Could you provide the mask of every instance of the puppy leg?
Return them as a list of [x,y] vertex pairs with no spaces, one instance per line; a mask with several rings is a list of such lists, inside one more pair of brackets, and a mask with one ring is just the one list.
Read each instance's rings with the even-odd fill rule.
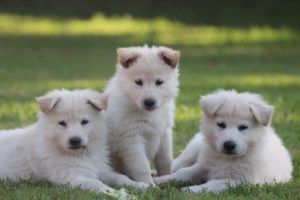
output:
[[92,191],[99,192],[103,193],[108,194],[116,193],[118,191],[106,185],[100,181],[99,180],[78,175],[74,177],[69,180],[69,184],[73,187],[79,187],[82,189],[84,189]]
[[136,141],[132,142],[126,146],[128,148],[123,148],[121,152],[119,152],[120,155],[123,163],[126,175],[127,175],[134,180],[140,182],[144,182],[144,183],[153,185],[154,184],[153,180],[151,176],[151,170],[148,158],[147,158],[143,144],[141,141]]
[[100,179],[109,184],[115,184],[119,186],[124,186],[124,185],[133,187],[136,188],[145,189],[150,186],[149,185],[142,182],[139,182],[133,181],[126,176],[113,171],[108,171],[100,174]]
[[162,184],[172,181],[176,181],[184,183],[198,183],[202,181],[202,178],[205,171],[203,168],[201,163],[195,163],[194,165],[187,167],[179,169],[179,170],[172,174],[159,177],[154,177],[154,179],[155,183],[159,185]]
[[155,166],[157,170],[158,176],[166,175],[171,173],[171,168],[173,156],[173,149],[172,142],[173,144],[172,137],[172,130],[170,129],[168,129],[166,133],[161,137],[160,146],[158,151],[155,157],[154,162]]
[[219,180],[211,180],[203,184],[194,186],[185,187],[180,190],[184,191],[188,191],[196,193],[203,192],[210,192],[215,193],[223,191],[229,188],[230,187],[235,187],[240,184],[236,181],[232,179],[221,179]]
[[172,172],[175,172],[181,168],[185,167],[190,166],[195,163],[198,157],[200,151],[202,138],[204,136],[201,136],[198,132],[188,144],[187,146],[181,154],[173,161],[172,166]]

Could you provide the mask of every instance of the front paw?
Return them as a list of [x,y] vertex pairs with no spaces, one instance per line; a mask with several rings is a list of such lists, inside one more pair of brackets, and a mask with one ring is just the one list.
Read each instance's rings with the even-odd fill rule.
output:
[[193,186],[185,187],[181,188],[181,191],[184,192],[199,193],[207,192],[207,188],[197,185],[198,186]]
[[96,191],[99,192],[100,192],[110,195],[117,192],[118,191],[108,186],[104,186],[100,188]]
[[114,192],[107,194],[110,196],[114,198],[114,199],[123,200],[129,200],[136,199],[136,197],[127,193],[127,191],[123,188],[119,189],[121,190],[115,190]]
[[155,183],[155,184],[159,185],[164,184],[170,181],[169,175],[165,175],[167,176],[154,177],[153,179]]
[[135,183],[131,186],[137,189],[141,189],[144,190],[150,187],[150,184],[145,183],[141,182],[137,182]]
[[145,184],[146,184],[151,187],[156,187],[156,185],[152,177],[150,177],[152,178],[142,182]]

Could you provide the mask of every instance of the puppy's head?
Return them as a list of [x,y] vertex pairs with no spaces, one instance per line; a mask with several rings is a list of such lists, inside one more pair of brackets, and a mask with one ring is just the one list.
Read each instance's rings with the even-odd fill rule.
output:
[[178,65],[180,56],[180,52],[166,47],[151,47],[146,46],[142,47],[137,47],[119,48],[117,51],[117,79],[122,92],[137,106],[142,109],[149,111],[154,110],[170,100],[175,98],[178,92]]
[[88,147],[90,141],[97,138],[105,136],[103,121],[101,112],[106,108],[107,97],[105,95],[89,90],[76,90],[72,91],[66,90],[54,90],[43,96],[37,98],[37,101],[40,107],[39,119],[38,124],[43,131],[45,138],[63,152],[68,153],[75,153],[85,149]]
[[238,93],[235,91],[227,91],[221,90],[209,95],[205,96],[200,99],[201,106],[204,113],[204,117],[202,121],[202,129],[213,149],[223,154],[230,156],[240,156],[246,154],[248,150],[258,143],[263,136],[265,127],[270,125],[274,109],[273,106],[269,105],[257,94],[245,93]]

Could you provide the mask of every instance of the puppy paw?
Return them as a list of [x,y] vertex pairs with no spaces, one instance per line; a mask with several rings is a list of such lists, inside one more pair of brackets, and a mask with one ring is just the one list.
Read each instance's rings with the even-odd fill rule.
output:
[[158,175],[157,170],[153,169],[151,169],[151,176],[154,177]]
[[148,184],[152,187],[157,187],[157,186],[154,180],[153,180]]
[[141,182],[135,182],[137,183],[133,183],[135,184],[131,186],[138,189],[142,189],[143,190],[148,188],[149,186],[150,188],[150,184],[145,183]]
[[116,199],[121,200],[131,200],[136,199],[136,197],[127,193],[127,191],[123,188],[119,189],[121,190],[116,190],[112,193],[111,193],[108,195]]
[[109,195],[113,194],[117,192],[118,191],[110,187],[106,186],[106,187],[100,189],[100,192],[102,192]]
[[207,190],[207,188],[200,186],[188,186],[190,187],[185,187],[181,188],[181,191],[184,192],[199,193],[206,192]]
[[169,177],[167,174],[166,176],[154,177],[153,179],[155,183],[155,184],[159,185],[169,182]]
[[148,185],[148,187],[156,187],[156,185],[152,177],[150,177],[152,178],[145,181],[143,181],[143,183]]

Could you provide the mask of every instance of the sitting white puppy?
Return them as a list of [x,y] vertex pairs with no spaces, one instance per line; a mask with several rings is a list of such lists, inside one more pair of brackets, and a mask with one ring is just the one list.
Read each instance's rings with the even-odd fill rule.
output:
[[10,179],[15,181],[22,180],[37,180],[44,179],[55,184],[68,184],[71,186],[103,193],[114,193],[117,191],[101,182],[114,183],[118,185],[128,185],[136,187],[144,187],[145,183],[138,183],[131,180],[125,176],[116,173],[112,171],[108,164],[108,153],[106,149],[106,131],[102,112],[106,107],[107,96],[90,90],[76,90],[72,91],[64,90],[55,90],[37,99],[41,110],[39,114],[37,123],[27,127],[13,130],[0,131],[0,179]]
[[193,192],[200,192],[204,191],[213,192],[218,192],[226,190],[229,186],[234,187],[240,184],[259,184],[281,182],[286,182],[290,180],[292,176],[292,164],[290,156],[287,150],[283,145],[280,139],[270,126],[273,112],[273,106],[268,105],[259,95],[248,93],[238,93],[235,91],[224,91],[222,90],[201,98],[201,103],[204,114],[202,122],[202,133],[197,133],[183,152],[173,163],[173,174],[156,178],[155,183],[160,184],[173,180],[187,183],[194,186],[187,187],[182,190],[189,190]]
[[128,176],[134,180],[143,182],[149,184],[154,184],[151,175],[151,170],[149,160],[154,162],[158,175],[165,175],[171,173],[172,158],[172,140],[173,112],[175,105],[175,99],[178,92],[179,77],[178,66],[180,52],[164,47],[145,47],[137,47],[121,48],[117,50],[118,57],[117,70],[115,75],[111,80],[106,90],[109,95],[109,99],[107,112],[108,139],[111,152],[112,162],[116,170]]

